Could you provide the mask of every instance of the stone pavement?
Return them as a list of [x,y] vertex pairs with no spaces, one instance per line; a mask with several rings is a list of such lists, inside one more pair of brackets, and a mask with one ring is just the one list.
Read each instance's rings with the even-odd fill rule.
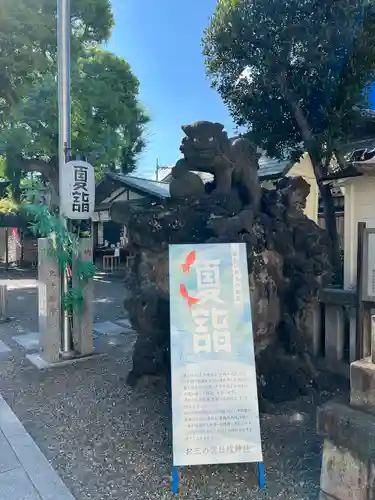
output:
[[[37,304],[37,281],[34,277],[17,279],[0,279],[0,284],[7,284],[8,290],[9,316],[14,317],[12,322],[0,325],[0,361],[15,355],[15,346],[19,347],[18,354],[23,354],[32,364],[41,369],[51,367],[40,355],[40,335],[38,331]],[[107,291],[111,283],[106,276],[98,275],[95,279],[96,296],[94,300],[94,306],[96,313],[93,326],[94,330],[94,349],[98,352],[105,352],[111,347],[116,347],[124,342],[124,336],[135,335],[121,305],[122,294],[111,297]],[[116,292],[119,288],[123,288],[122,283],[115,280],[114,285]],[[12,336],[8,335],[12,331]],[[107,318],[111,317],[112,321]]]
[[25,429],[19,420],[0,395],[0,500],[74,500],[74,498]]

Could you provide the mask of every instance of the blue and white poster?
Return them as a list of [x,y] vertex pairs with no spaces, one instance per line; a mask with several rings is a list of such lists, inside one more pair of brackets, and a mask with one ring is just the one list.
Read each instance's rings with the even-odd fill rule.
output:
[[173,466],[255,462],[263,462],[262,454],[251,312],[247,266],[246,245],[235,244],[173,245],[169,246],[169,260],[172,388],[173,454]]

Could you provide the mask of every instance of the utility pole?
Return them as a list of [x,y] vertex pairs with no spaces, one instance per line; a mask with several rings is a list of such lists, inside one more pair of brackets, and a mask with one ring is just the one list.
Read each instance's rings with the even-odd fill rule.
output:
[[163,171],[170,170],[171,170],[172,167],[168,166],[165,166],[159,165],[159,162],[157,158],[156,165],[156,169],[155,173],[156,181],[159,181],[159,172],[165,170]]
[[[57,0],[57,45],[58,67],[58,103],[59,141],[58,145],[59,149],[59,191],[61,194],[61,183],[63,179],[63,169],[65,165],[69,160],[71,147],[71,108],[70,85],[70,53],[71,31],[70,6],[70,0]],[[69,315],[69,311],[64,310],[61,303],[61,357],[68,358],[75,356],[72,347],[72,332]],[[61,275],[61,300],[69,292],[69,280],[65,268]]]
[[159,163],[157,158],[156,163],[156,173],[155,171],[156,175],[156,181],[160,180],[158,179],[159,171]]

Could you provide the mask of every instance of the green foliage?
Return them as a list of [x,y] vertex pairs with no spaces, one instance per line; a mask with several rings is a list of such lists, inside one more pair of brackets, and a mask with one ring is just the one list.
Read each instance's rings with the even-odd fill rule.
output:
[[338,143],[352,134],[360,117],[352,108],[358,103],[367,104],[363,93],[374,80],[375,60],[375,15],[374,2],[367,0],[326,0],[319,2],[312,0],[220,0],[203,40],[207,74],[229,108],[236,123],[247,128],[251,139],[274,156],[286,156],[292,159],[298,158],[303,151],[314,149],[321,158],[323,150],[332,150]]
[[17,204],[11,196],[5,196],[7,197],[0,198],[0,214],[7,214],[16,213],[18,209],[18,205]]
[[81,289],[76,289],[72,288],[64,296],[62,300],[62,306],[64,310],[81,314],[83,313],[84,303],[84,299],[83,294]]
[[[6,152],[6,175],[13,182],[15,199],[20,199],[19,185],[23,177],[23,172],[37,171],[45,175],[37,163],[42,161],[53,170],[57,167],[58,150],[57,69],[56,0],[0,0],[0,152]],[[102,177],[105,169],[109,168],[129,172],[134,169],[139,154],[145,146],[144,133],[149,118],[138,102],[139,84],[127,62],[100,48],[99,44],[108,39],[113,22],[110,0],[77,0],[71,2],[72,36],[71,40],[72,60],[72,154],[83,154],[94,165],[98,179]]]
[[21,189],[21,202],[23,203],[34,204],[38,203],[41,198],[45,196],[48,190],[45,184],[40,176],[34,176],[36,175],[23,178],[20,185]]
[[[130,67],[126,61],[98,48],[92,47],[84,52],[72,69],[72,154],[83,152],[94,165],[99,178],[105,166],[111,165],[126,173],[135,169],[137,157],[144,147],[143,135],[148,118],[138,101],[139,82],[132,73]],[[13,123],[5,125],[0,132],[0,148],[13,148],[22,153],[23,158],[42,159],[56,165],[58,154],[57,86],[55,77],[51,75],[45,78],[43,83],[33,88],[25,98],[12,110],[14,119]]]
[[[51,243],[49,255],[57,261],[61,274],[66,273],[68,265],[76,276],[78,285],[69,289],[68,293],[62,297],[62,304],[63,308],[71,313],[75,312],[79,314],[83,312],[83,290],[87,283],[96,273],[96,268],[93,262],[81,260],[79,254],[79,239],[76,233],[69,230],[66,219],[56,214],[51,213],[47,205],[31,203],[37,196],[38,199],[42,195],[36,196],[38,185],[27,188],[23,190],[23,198],[25,202],[22,209],[33,219],[29,226],[30,231],[36,236],[48,238]],[[74,265],[72,270],[72,264],[74,260]]]
[[4,155],[0,155],[0,179],[5,179],[6,175],[6,159]]
[[[4,121],[9,115],[12,108],[36,82],[42,82],[46,74],[54,71],[56,63],[57,40],[56,29],[56,16],[57,4],[56,0],[1,0],[0,9],[0,122]],[[85,45],[101,43],[109,38],[113,22],[113,18],[109,0],[75,0],[71,2],[72,36],[72,53],[74,59]]]
[[94,277],[96,273],[96,268],[93,262],[87,261],[78,261],[76,267],[75,271],[77,276],[80,280],[83,280]]

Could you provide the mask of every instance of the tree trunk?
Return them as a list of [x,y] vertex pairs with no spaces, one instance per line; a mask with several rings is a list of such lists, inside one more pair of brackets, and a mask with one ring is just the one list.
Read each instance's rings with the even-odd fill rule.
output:
[[323,176],[321,159],[317,153],[312,150],[309,153],[322,201],[325,226],[330,239],[332,247],[331,260],[334,271],[334,278],[335,284],[342,285],[343,273],[341,256],[340,255],[340,245],[336,222],[336,216],[334,202],[330,185],[324,183],[322,179]]
[[332,195],[330,185],[325,185],[321,182],[318,182],[318,184],[323,204],[324,217],[326,228],[332,244],[332,261],[336,274],[336,283],[342,285],[343,273],[340,244],[338,232],[337,230],[335,209],[333,196]]
[[19,155],[11,148],[7,148],[5,153],[6,161],[6,167],[5,171],[8,178],[10,180],[11,186],[12,195],[16,203],[19,204],[21,200],[21,188],[20,190],[21,171],[19,165]]
[[345,161],[341,152],[336,148],[335,147],[334,152],[335,156],[341,170],[345,168]]
[[281,70],[278,76],[278,80],[283,97],[288,103],[292,110],[295,119],[300,129],[301,135],[306,149],[309,154],[312,163],[315,176],[322,199],[326,229],[330,239],[332,247],[331,262],[335,272],[335,282],[342,283],[342,264],[340,256],[340,250],[339,241],[336,223],[336,218],[333,199],[330,186],[323,183],[323,179],[326,173],[322,162],[323,156],[320,145],[317,143],[307,119],[298,99],[290,90],[288,86],[286,72],[285,70]]

